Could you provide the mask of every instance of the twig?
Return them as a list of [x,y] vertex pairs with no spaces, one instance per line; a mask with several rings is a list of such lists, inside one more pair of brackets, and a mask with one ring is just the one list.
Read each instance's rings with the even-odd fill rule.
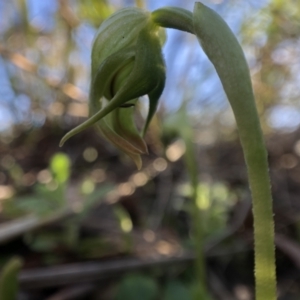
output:
[[22,289],[37,289],[46,287],[61,286],[71,284],[91,282],[105,278],[116,277],[125,272],[160,266],[161,267],[175,264],[188,263],[194,260],[194,255],[190,254],[186,254],[179,257],[173,257],[169,258],[163,257],[156,259],[149,259],[145,260],[136,258],[124,259],[101,262],[95,262],[77,263],[61,266],[56,266],[52,267],[21,271],[19,275],[19,281]]
[[48,217],[40,217],[31,215],[15,220],[10,221],[0,225],[0,245],[27,232],[50,224],[58,221],[72,214],[71,210],[63,210],[52,215]]
[[64,289],[46,299],[47,300],[72,300],[85,297],[91,294],[96,288],[97,287],[93,284],[83,284],[81,285],[71,286]]

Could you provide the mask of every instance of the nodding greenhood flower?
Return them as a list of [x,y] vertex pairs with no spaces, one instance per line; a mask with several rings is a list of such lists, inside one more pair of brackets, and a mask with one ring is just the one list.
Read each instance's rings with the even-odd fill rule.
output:
[[150,13],[137,8],[127,8],[117,12],[103,22],[98,31],[93,45],[92,54],[91,82],[89,99],[90,113],[90,118],[83,123],[66,134],[61,141],[61,145],[72,136],[93,125],[97,127],[104,137],[132,158],[138,167],[141,168],[141,154],[147,153],[147,147],[133,120],[133,113],[138,97],[148,95],[149,99],[149,112],[142,133],[144,134],[156,110],[159,98],[164,88],[165,82],[165,65],[161,50],[162,44],[162,29],[154,23]]

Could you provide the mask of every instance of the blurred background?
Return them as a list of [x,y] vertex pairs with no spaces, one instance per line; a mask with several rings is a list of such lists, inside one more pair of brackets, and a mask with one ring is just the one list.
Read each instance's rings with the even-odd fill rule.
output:
[[[88,117],[88,98],[90,75],[90,55],[93,39],[100,24],[115,11],[123,7],[139,5],[151,10],[170,5],[193,10],[194,1],[164,0],[44,0],[0,0],[0,265],[3,269],[0,290],[10,269],[17,273],[18,299],[46,299],[50,300],[79,299],[199,299],[199,269],[203,268],[199,249],[203,249],[206,268],[206,283],[202,282],[202,299],[239,300],[253,300],[253,248],[251,202],[244,162],[233,115],[215,71],[193,35],[167,29],[167,40],[164,51],[167,68],[167,80],[158,111],[145,138],[149,148],[149,155],[143,157],[143,167],[139,172],[131,160],[107,142],[92,128],[73,137],[61,148],[57,145],[64,134]],[[273,192],[276,227],[278,286],[279,299],[300,299],[300,166],[299,162],[300,150],[300,6],[298,1],[269,0],[257,1],[212,0],[202,2],[218,12],[228,23],[242,44],[250,68],[259,111],[268,149]],[[135,122],[141,127],[147,110],[147,99],[141,99]]]

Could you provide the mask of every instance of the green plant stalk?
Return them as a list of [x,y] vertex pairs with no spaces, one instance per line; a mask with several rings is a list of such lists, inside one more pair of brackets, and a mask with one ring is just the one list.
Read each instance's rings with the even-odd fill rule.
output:
[[194,274],[193,289],[195,293],[193,295],[194,299],[210,299],[208,295],[207,288],[206,271],[204,249],[204,219],[205,217],[203,209],[198,205],[199,193],[199,181],[198,174],[199,172],[195,146],[193,142],[193,138],[194,132],[187,116],[186,102],[184,101],[180,109],[174,114],[168,116],[164,122],[164,132],[173,136],[180,137],[185,145],[184,160],[188,175],[191,188],[190,197],[187,209],[191,219],[191,232],[195,254],[195,262],[193,266],[194,270]]
[[[154,20],[161,26],[179,29],[189,32],[195,33],[204,51],[216,69],[234,113],[247,167],[250,187],[252,195],[254,223],[255,264],[256,300],[271,300],[276,299],[276,281],[274,235],[274,226],[272,206],[272,199],[268,167],[267,154],[254,98],[249,69],[243,51],[236,38],[224,20],[216,13],[204,5],[196,2],[193,15],[187,11],[174,8],[163,8],[152,13]],[[167,16],[173,11],[173,19]]]
[[18,278],[17,280],[18,273],[21,268],[23,263],[21,259],[17,257],[12,257],[4,267],[1,274],[0,283],[0,299],[3,300],[15,300],[17,295],[18,289]]
[[196,204],[199,197],[199,191],[198,186],[199,182],[198,173],[199,173],[195,147],[193,141],[193,130],[186,113],[186,103],[185,102],[176,114],[172,114],[164,123],[165,130],[178,136],[181,137],[185,145],[184,161],[190,181],[191,189],[190,201],[188,207],[188,211],[191,217],[191,230],[195,251],[195,263],[194,267],[195,277],[195,288],[197,297],[201,297],[201,299],[208,299],[206,272],[204,249],[204,224],[203,220],[204,216],[204,211]]
[[196,254],[196,264],[195,268],[197,280],[199,284],[198,290],[203,299],[206,299],[208,293],[206,289],[207,285],[206,272],[205,260],[204,249],[204,241],[203,218],[203,211],[197,206],[198,192],[198,172],[196,156],[195,150],[192,141],[192,130],[190,129],[185,131],[182,135],[184,139],[186,147],[184,158],[186,164],[190,179],[192,190],[191,198],[192,204],[190,207],[191,211],[190,211],[192,219],[192,231],[195,244]]
[[274,244],[274,226],[272,206],[272,199],[268,169],[267,154],[258,116],[256,108],[249,70],[243,51],[236,38],[228,26],[218,14],[201,4],[202,3],[196,3],[194,13],[194,27],[198,38],[205,52],[215,67],[231,105],[234,113],[248,171],[249,181],[253,202],[254,227],[255,261],[256,300],[269,300],[276,299],[275,251]]

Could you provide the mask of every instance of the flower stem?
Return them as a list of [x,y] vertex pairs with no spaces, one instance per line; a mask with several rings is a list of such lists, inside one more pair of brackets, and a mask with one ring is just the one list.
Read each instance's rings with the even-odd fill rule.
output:
[[228,26],[222,18],[212,10],[200,3],[196,3],[194,13],[194,26],[196,34],[203,49],[213,64],[218,74],[234,113],[248,171],[250,188],[252,193],[254,223],[255,263],[256,300],[271,300],[276,299],[275,249],[274,244],[274,225],[272,207],[272,199],[268,169],[267,154],[254,99],[249,69],[241,47],[236,38]]
[[243,51],[236,38],[224,20],[216,13],[201,3],[196,2],[193,14],[179,8],[166,7],[153,12],[153,18],[160,26],[173,28],[192,33],[196,35],[204,51],[216,69],[235,116],[236,121],[247,167],[250,187],[252,195],[253,206],[254,226],[255,276],[256,288],[256,300],[276,300],[276,281],[274,235],[274,226],[272,206],[272,199],[268,167],[267,154],[255,102],[249,70]]

